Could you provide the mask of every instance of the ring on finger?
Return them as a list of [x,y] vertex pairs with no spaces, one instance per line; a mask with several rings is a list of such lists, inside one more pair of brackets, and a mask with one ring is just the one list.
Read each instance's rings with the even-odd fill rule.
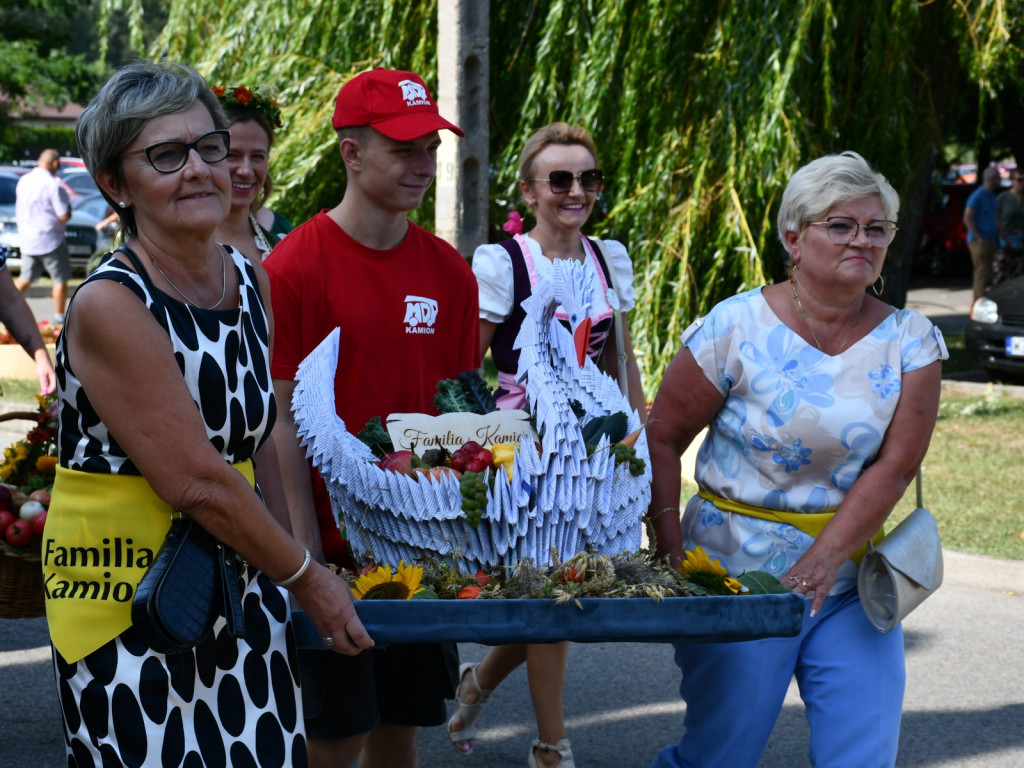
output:
[[811,581],[808,579],[800,579],[800,583],[802,587],[807,588],[811,587]]
[[322,638],[325,645],[328,649],[332,649],[336,646],[336,642],[333,636],[326,636]]

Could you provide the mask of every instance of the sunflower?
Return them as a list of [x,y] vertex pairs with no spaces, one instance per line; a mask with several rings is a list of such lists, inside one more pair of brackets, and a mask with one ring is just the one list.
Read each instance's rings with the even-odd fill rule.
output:
[[686,550],[684,553],[684,561],[680,569],[684,574],[688,576],[696,572],[701,572],[723,577],[727,575],[727,569],[722,566],[717,558],[712,560],[706,550],[701,547],[697,547],[694,551]]
[[355,599],[409,599],[425,589],[421,585],[423,567],[405,564],[403,559],[394,573],[389,565],[383,565],[359,576],[352,588]]

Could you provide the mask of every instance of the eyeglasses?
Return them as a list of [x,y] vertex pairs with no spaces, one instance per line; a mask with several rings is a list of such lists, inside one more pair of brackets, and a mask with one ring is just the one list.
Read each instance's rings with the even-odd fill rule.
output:
[[547,182],[553,194],[564,194],[570,192],[574,181],[578,181],[585,192],[598,192],[603,182],[603,172],[599,169],[590,169],[577,174],[564,170],[552,171],[547,178],[537,178],[525,179],[525,181],[532,182],[536,181]]
[[228,130],[215,130],[201,136],[192,142],[170,141],[156,143],[130,154],[144,153],[155,171],[166,174],[178,171],[186,164],[190,152],[194,149],[205,163],[212,164],[222,161],[227,157],[230,147],[230,135]]
[[810,222],[807,226],[819,226],[824,227],[832,244],[845,245],[852,243],[857,237],[862,226],[870,245],[874,247],[886,247],[892,242],[898,229],[896,223],[888,220],[876,220],[861,226],[856,220],[846,217],[829,217],[826,221]]

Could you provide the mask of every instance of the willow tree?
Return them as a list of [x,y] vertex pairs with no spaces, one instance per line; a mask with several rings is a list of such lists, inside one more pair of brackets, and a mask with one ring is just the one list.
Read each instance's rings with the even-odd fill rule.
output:
[[[901,302],[911,247],[933,162],[953,99],[946,86],[957,81],[977,84],[969,98],[994,99],[1020,57],[1024,0],[778,0],[768,3],[745,0],[491,0],[491,144],[494,200],[515,206],[517,152],[535,128],[558,118],[584,124],[594,133],[607,182],[593,230],[628,243],[641,293],[632,325],[647,387],[654,387],[685,326],[719,299],[779,276],[785,255],[774,237],[773,220],[784,183],[799,165],[820,154],[852,149],[866,156],[903,193],[902,230],[886,269],[891,301]],[[340,199],[343,172],[329,120],[338,88],[351,74],[374,65],[418,70],[436,89],[436,2],[288,0],[269,5],[256,0],[171,0],[171,14],[152,54],[193,63],[216,84],[271,84],[279,88],[286,123],[273,157],[278,207],[300,220]],[[495,203],[493,228],[497,233],[505,212]],[[429,223],[431,212],[426,206],[416,216]]]

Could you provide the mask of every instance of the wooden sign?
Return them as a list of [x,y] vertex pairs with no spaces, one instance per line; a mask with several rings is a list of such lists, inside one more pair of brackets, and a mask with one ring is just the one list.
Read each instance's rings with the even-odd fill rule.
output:
[[500,410],[489,414],[455,413],[433,416],[416,413],[393,413],[387,419],[385,425],[396,450],[412,450],[419,455],[428,449],[440,446],[452,452],[471,440],[488,449],[494,444],[509,443],[519,443],[524,433],[537,441],[537,436],[529,421],[529,415],[523,410]]

